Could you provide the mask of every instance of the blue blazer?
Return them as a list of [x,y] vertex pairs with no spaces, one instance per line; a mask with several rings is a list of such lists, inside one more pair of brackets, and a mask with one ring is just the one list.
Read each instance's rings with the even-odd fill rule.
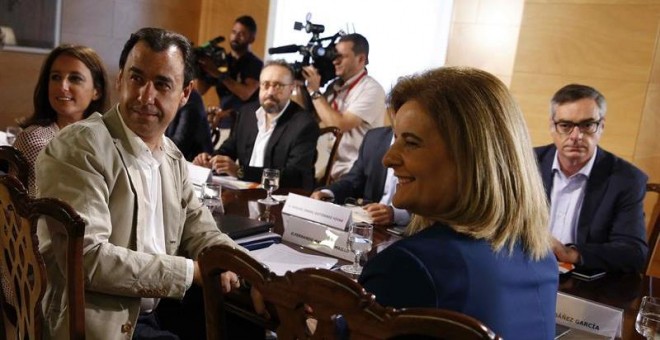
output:
[[[636,272],[643,272],[648,252],[645,228],[643,204],[648,176],[631,164],[598,147],[594,165],[586,185],[584,198],[578,221],[576,246],[581,255],[583,267],[603,269],[607,271]],[[557,149],[553,144],[535,148],[544,185],[549,199],[552,191],[553,180],[552,165]]]
[[[264,168],[275,168],[280,170],[280,188],[300,188],[311,191],[314,187],[314,164],[316,156],[316,146],[320,131],[318,124],[311,114],[295,103],[291,101],[279,119],[265,149],[264,162]],[[239,110],[236,123],[228,138],[215,153],[228,156],[238,161],[244,171],[244,180],[256,182],[260,182],[263,168],[249,166],[255,142],[258,132],[256,112],[260,105],[258,101],[243,105]]]
[[371,129],[367,132],[359,149],[358,157],[349,172],[342,176],[339,180],[332,183],[327,189],[331,190],[335,196],[335,202],[342,205],[347,197],[362,198],[370,202],[379,202],[383,195],[383,191],[387,174],[387,168],[383,166],[382,161],[383,157],[389,148],[393,132],[391,127],[382,127]]
[[516,245],[510,255],[506,247],[498,253],[494,253],[489,242],[458,233],[446,225],[438,223],[432,226],[394,243],[366,263],[359,280],[366,290],[374,294],[381,305],[397,307],[436,307],[461,312],[479,320],[505,339],[554,339],[556,298],[558,286],[558,266],[551,253],[538,262],[530,260],[524,253],[520,245]]

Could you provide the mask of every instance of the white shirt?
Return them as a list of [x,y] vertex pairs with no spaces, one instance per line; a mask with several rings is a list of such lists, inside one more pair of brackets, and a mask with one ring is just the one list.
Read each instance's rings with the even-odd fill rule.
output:
[[566,177],[562,171],[561,171],[556,152],[552,166],[553,176],[553,182],[551,196],[550,223],[550,229],[553,236],[563,244],[574,244],[577,240],[577,227],[587,181],[595,161],[597,150],[584,167],[570,177]]
[[266,113],[262,106],[256,112],[258,132],[254,145],[250,161],[249,166],[254,167],[264,167],[264,161],[265,151],[269,141],[280,117],[290,104],[290,99],[281,111],[271,120],[270,127],[266,130]]
[[[362,76],[364,70],[346,81],[344,85],[327,99],[329,104],[341,113],[349,112],[357,116],[362,120],[359,126],[348,131],[344,132],[338,148],[337,155],[331,171],[331,176],[334,180],[338,180],[342,175],[348,172],[357,158],[359,149],[365,134],[369,129],[383,126],[386,109],[385,102],[385,92],[382,86],[373,78],[368,75]],[[333,147],[331,143],[329,147]]]
[[[162,182],[159,168],[163,160],[164,154],[161,148],[158,148],[152,152],[142,139],[126,126],[120,113],[119,117],[122,123],[122,127],[128,138],[132,148],[137,151],[137,156],[136,160],[140,170],[140,176],[142,191],[145,200],[142,206],[146,208],[147,225],[142,228],[137,228],[138,251],[150,254],[166,254],[163,213],[162,200]],[[155,298],[141,298],[141,312],[150,312],[155,308],[158,303],[159,299]],[[194,272],[194,262],[187,258],[186,283],[188,289],[192,284]]]

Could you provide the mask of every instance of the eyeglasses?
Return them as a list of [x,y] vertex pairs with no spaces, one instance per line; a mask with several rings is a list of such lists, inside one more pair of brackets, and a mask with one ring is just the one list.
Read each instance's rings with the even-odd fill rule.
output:
[[566,135],[570,134],[574,129],[577,126],[580,132],[586,134],[593,134],[597,132],[601,122],[602,118],[601,119],[576,123],[569,121],[565,121],[553,122],[556,130],[559,134]]
[[273,82],[263,81],[264,82],[260,82],[260,88],[263,90],[267,90],[271,88],[272,88],[276,91],[281,91],[283,88],[293,84],[286,84],[277,82]]

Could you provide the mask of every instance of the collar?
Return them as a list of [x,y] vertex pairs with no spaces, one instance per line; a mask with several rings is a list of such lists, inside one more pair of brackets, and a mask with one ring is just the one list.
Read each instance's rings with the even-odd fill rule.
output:
[[[573,176],[581,174],[587,178],[589,178],[591,172],[593,168],[598,151],[598,146],[594,152],[594,153],[588,162],[577,172]],[[555,155],[553,159],[552,169],[552,173],[561,172],[563,176],[563,172],[560,171],[560,167],[558,159],[558,150],[556,150]]]
[[[266,119],[265,119],[267,112],[260,106],[257,110],[255,114],[256,114],[257,122],[259,130],[265,129]],[[271,127],[275,127],[277,122],[279,119],[287,109],[291,102],[291,100],[288,100],[286,104],[282,110],[271,120]]]
[[366,76],[367,72],[366,68],[363,68],[362,70],[347,80],[344,81],[342,78],[338,78],[338,84],[340,84],[336,91],[340,91],[345,89],[345,88],[354,86],[365,76]]
[[132,149],[136,151],[138,157],[141,158],[145,156],[145,152],[149,155],[156,159],[159,163],[162,162],[162,158],[164,151],[163,146],[165,142],[165,137],[161,135],[161,141],[155,150],[152,151],[141,138],[130,129],[125,123],[121,114],[120,109],[118,104],[117,106],[117,110],[120,123],[123,130]]

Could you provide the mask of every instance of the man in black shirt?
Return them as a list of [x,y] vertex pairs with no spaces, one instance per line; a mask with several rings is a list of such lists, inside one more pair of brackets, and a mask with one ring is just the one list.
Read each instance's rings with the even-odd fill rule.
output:
[[212,108],[213,112],[222,116],[219,125],[220,129],[229,129],[233,126],[234,116],[233,111],[239,108],[244,104],[258,99],[259,77],[263,64],[262,60],[253,54],[250,49],[250,45],[255,41],[257,27],[253,18],[249,16],[241,16],[235,20],[230,36],[231,53],[227,57],[228,65],[227,72],[222,74],[209,58],[202,58],[198,61],[205,74],[199,85],[200,92],[204,94],[210,86],[215,86],[220,102],[220,108]]

